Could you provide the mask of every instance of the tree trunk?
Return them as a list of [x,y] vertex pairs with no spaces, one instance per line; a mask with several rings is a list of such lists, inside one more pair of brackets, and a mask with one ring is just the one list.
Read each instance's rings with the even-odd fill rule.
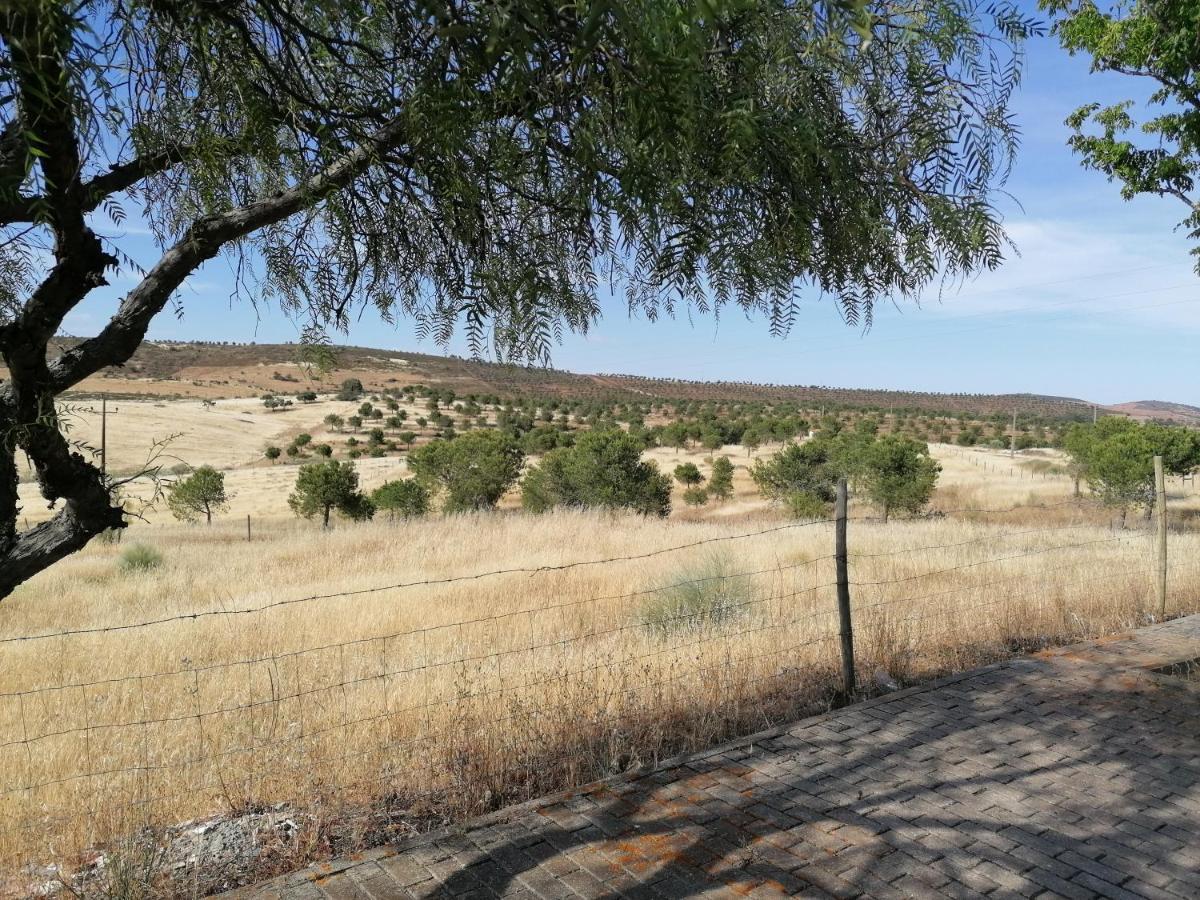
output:
[[889,517],[889,506],[887,503],[883,503],[882,520],[885,525],[888,521]]
[[207,507],[205,508],[206,520],[206,524],[211,528],[212,517],[212,513],[211,508]]
[[332,506],[330,505],[325,505],[323,509],[323,528],[328,529],[330,521],[330,517]]

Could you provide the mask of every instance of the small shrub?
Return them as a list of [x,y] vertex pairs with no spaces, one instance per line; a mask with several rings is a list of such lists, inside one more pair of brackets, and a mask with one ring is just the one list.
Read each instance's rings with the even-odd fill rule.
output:
[[683,499],[685,503],[690,506],[701,506],[706,504],[709,499],[709,494],[706,489],[699,487],[689,487],[683,493]]
[[129,573],[138,573],[147,572],[157,568],[162,564],[162,554],[152,547],[144,544],[133,544],[124,550],[119,561],[119,567],[121,571]]
[[656,588],[655,592],[643,606],[639,616],[641,624],[659,636],[683,630],[705,630],[715,628],[744,613],[754,596],[753,586],[747,576],[735,574],[728,556],[713,554],[694,566],[678,571],[663,584]]

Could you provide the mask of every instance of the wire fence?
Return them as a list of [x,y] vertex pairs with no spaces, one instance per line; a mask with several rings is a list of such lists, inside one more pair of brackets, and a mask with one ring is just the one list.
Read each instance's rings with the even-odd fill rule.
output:
[[[848,547],[835,545],[835,519],[780,524],[616,556],[425,579],[390,579],[377,586],[175,614],[109,625],[0,637],[0,672],[14,672],[44,660],[41,680],[0,689],[0,842],[5,866],[77,861],[82,851],[210,814],[238,814],[284,802],[314,828],[350,844],[458,819],[775,724],[833,703],[847,687],[838,674],[847,623],[838,617],[838,582],[850,593],[858,694],[886,689],[1016,652],[1137,624],[1159,613],[1154,600],[1155,555],[1147,532],[1103,528],[1088,505],[1072,501],[1029,508],[1075,510],[1077,521],[1024,528],[980,519],[1021,508],[943,510],[925,523],[883,523],[871,516],[848,517]],[[222,634],[238,634],[231,647],[254,645],[256,629],[304,617],[328,624],[329,639],[272,646],[257,653],[220,659]],[[1200,581],[1199,536],[1173,534],[1170,612],[1191,612]],[[195,646],[195,656],[127,670],[120,657],[135,641],[148,645],[167,637],[171,649]],[[54,661],[91,653],[88,678],[55,673]],[[597,570],[624,589],[596,592]]]

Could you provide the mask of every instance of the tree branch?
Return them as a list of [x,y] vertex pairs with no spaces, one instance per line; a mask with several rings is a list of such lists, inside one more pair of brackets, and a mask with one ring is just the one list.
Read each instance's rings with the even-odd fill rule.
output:
[[[81,212],[86,214],[94,210],[105,198],[126,190],[145,178],[164,171],[187,158],[191,148],[179,147],[164,150],[111,166],[107,171],[82,184]],[[0,204],[0,226],[21,222],[30,222],[35,220],[38,208],[46,203],[46,197],[21,195]]]
[[58,394],[105,367],[124,363],[140,344],[153,317],[160,312],[186,277],[205,261],[216,255],[225,245],[267,225],[279,222],[304,209],[312,206],[346,184],[371,165],[383,151],[399,143],[403,133],[399,122],[394,121],[378,131],[367,141],[304,182],[274,196],[195,221],[180,241],[170,248],[128,295],[106,327],[96,336],[66,351],[50,365],[50,389]]

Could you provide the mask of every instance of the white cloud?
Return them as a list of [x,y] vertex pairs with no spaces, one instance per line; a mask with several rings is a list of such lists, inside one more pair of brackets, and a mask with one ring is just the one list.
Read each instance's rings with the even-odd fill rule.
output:
[[1187,239],[1176,233],[1130,227],[1117,230],[1102,223],[1095,225],[1066,220],[1022,220],[1007,227],[1021,254],[1012,256],[1001,268],[944,294],[939,303],[935,292],[928,293],[922,304],[924,313],[932,318],[953,320],[1015,315],[1096,322],[1200,328],[1200,280],[1194,272]]

